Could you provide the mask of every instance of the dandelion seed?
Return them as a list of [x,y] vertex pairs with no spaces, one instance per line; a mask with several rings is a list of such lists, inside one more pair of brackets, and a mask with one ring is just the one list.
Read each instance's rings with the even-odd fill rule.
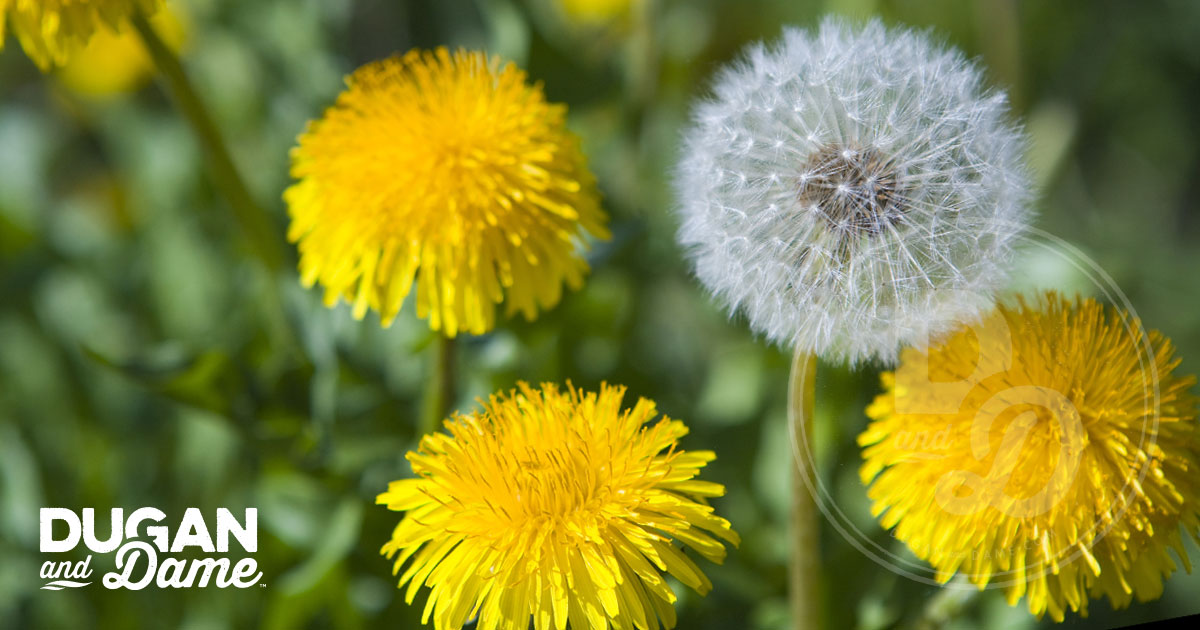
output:
[[82,50],[98,30],[105,29],[120,30],[133,13],[139,10],[150,16],[163,5],[163,0],[0,0],[0,50],[4,45],[7,22],[30,58],[44,71],[63,65],[75,54]]
[[322,283],[329,306],[343,298],[352,303],[359,319],[370,309],[379,311],[385,324],[392,322],[415,282],[417,315],[452,338],[459,330],[481,335],[494,327],[496,304],[504,301],[509,315],[521,312],[528,320],[559,302],[563,285],[578,289],[588,268],[580,252],[586,237],[608,238],[595,184],[575,136],[565,128],[565,106],[546,103],[540,85],[527,85],[523,71],[477,52],[438,50],[432,53],[419,51],[363,66],[348,79],[348,87],[321,119],[310,124],[293,153],[292,175],[300,180],[285,193],[292,221],[288,238],[299,243],[301,276],[305,286]]
[[689,252],[700,281],[732,311],[744,312],[754,330],[783,345],[834,360],[894,359],[898,347],[926,341],[991,306],[993,291],[1003,283],[1012,244],[1027,220],[1030,183],[1022,162],[1023,136],[1009,120],[1005,95],[985,89],[980,71],[956,51],[937,46],[924,35],[904,30],[889,30],[875,20],[859,30],[827,19],[816,34],[787,29],[780,45],[750,47],[742,61],[724,70],[714,84],[714,97],[698,106],[685,139],[675,185],[682,222],[679,239]]
[[[960,332],[926,352],[907,349],[896,372],[883,374],[884,391],[866,410],[873,421],[857,441],[864,447],[861,478],[869,487],[873,514],[918,556],[932,564],[942,582],[959,572],[981,588],[992,582],[1004,585],[1010,606],[1025,596],[1030,613],[1062,621],[1068,608],[1086,615],[1089,597],[1107,597],[1115,608],[1160,597],[1164,580],[1177,568],[1168,548],[1191,570],[1179,530],[1200,540],[1200,443],[1197,439],[1197,399],[1188,391],[1197,379],[1174,373],[1179,364],[1169,340],[1154,331],[1143,337],[1139,323],[1089,299],[1072,302],[1050,292],[1033,304],[1001,305],[977,329]],[[1157,384],[1157,409],[1152,394]]]
[[509,395],[492,396],[481,412],[446,421],[448,432],[424,436],[419,451],[407,454],[417,478],[392,482],[377,502],[406,514],[382,550],[393,562],[409,604],[423,585],[430,589],[423,621],[440,630],[458,630],[473,617],[481,630],[541,630],[570,628],[669,628],[675,626],[674,595],[665,573],[703,594],[712,589],[709,580],[673,538],[712,562],[724,561],[724,543],[739,543],[728,522],[714,514],[706,499],[724,495],[724,486],[695,478],[715,456],[712,452],[679,450],[677,441],[687,433],[684,423],[657,415],[654,403],[641,398],[631,409],[620,410],[625,388],[604,386],[598,394],[546,385],[537,390],[523,384]]

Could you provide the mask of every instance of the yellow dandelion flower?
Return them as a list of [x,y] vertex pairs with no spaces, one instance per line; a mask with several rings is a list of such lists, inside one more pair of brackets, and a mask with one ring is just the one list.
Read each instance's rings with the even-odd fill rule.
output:
[[[98,99],[106,99],[134,91],[144,85],[155,73],[155,66],[140,36],[128,28],[116,31],[103,25],[96,32],[84,49],[78,54],[72,55],[57,73],[58,80],[75,93]],[[168,6],[162,9],[149,21],[171,50],[176,53],[181,49],[186,38],[186,24],[181,15]]]
[[1173,373],[1178,364],[1169,341],[1156,332],[1143,334],[1138,321],[1092,300],[1067,300],[1051,292],[1032,305],[1021,299],[1016,306],[999,306],[980,326],[959,333],[927,352],[908,349],[895,373],[883,374],[885,390],[866,410],[873,421],[859,439],[865,462],[860,471],[877,517],[919,557],[931,563],[942,582],[959,572],[981,588],[990,582],[1005,588],[1010,606],[1025,595],[1030,613],[1062,621],[1067,608],[1086,615],[1088,598],[1106,596],[1115,608],[1160,597],[1164,579],[1177,568],[1167,549],[1171,547],[1190,572],[1179,529],[1200,535],[1200,444],[1197,440],[1196,398],[1187,391],[1197,379]]
[[567,16],[580,22],[593,23],[600,23],[612,21],[628,16],[638,0],[559,0],[562,7],[565,11]]
[[537,390],[523,384],[509,395],[492,396],[480,413],[456,416],[445,425],[449,432],[424,436],[418,452],[407,454],[417,478],[392,482],[376,502],[406,513],[381,551],[394,561],[394,573],[407,566],[399,581],[410,604],[422,585],[430,587],[423,624],[432,619],[437,630],[458,629],[475,616],[480,630],[528,630],[564,629],[637,628],[643,630],[674,627],[676,597],[665,578],[665,572],[704,595],[712,583],[674,539],[711,561],[721,563],[727,553],[720,539],[736,545],[739,539],[726,520],[716,516],[706,499],[723,495],[723,485],[696,479],[701,469],[716,456],[710,451],[680,451],[677,441],[687,433],[684,423],[664,417],[656,421],[655,403],[642,398],[630,409],[620,410],[625,388],[603,385],[598,395],[569,387],[567,393],[548,383]]
[[6,17],[25,51],[43,71],[65,64],[72,55],[83,49],[96,31],[102,28],[120,29],[134,11],[140,10],[149,16],[162,6],[164,0],[0,0],[0,48],[3,48],[6,29]]
[[347,78],[348,87],[320,120],[312,122],[293,151],[293,176],[300,180],[284,193],[292,220],[288,238],[299,243],[301,277],[306,287],[321,282],[329,306],[341,297],[352,303],[358,319],[370,308],[379,311],[386,326],[395,318],[416,279],[416,313],[450,337],[461,330],[481,335],[494,327],[495,305],[505,300],[509,316],[520,311],[528,320],[559,302],[563,284],[578,289],[588,268],[579,251],[586,235],[608,238],[595,184],[575,136],[565,128],[565,106],[547,103],[540,85],[527,85],[524,71],[478,52],[418,51],[366,65]]

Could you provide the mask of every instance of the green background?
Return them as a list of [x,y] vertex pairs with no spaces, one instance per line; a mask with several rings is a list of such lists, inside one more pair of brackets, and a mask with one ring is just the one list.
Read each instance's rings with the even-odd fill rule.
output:
[[[37,71],[11,37],[0,59],[0,624],[15,627],[418,627],[420,606],[405,606],[379,550],[399,516],[372,504],[389,480],[411,474],[402,454],[411,447],[433,338],[409,307],[387,331],[373,314],[359,324],[344,306],[327,311],[290,269],[274,276],[257,265],[208,179],[198,146],[157,84],[108,103],[81,98]],[[719,451],[705,477],[729,488],[717,504],[745,541],[723,567],[705,566],[716,587],[705,599],[680,589],[680,629],[786,628],[788,455],[784,436],[787,357],[717,310],[689,274],[675,241],[669,178],[690,99],[704,93],[709,75],[752,40],[777,37],[783,25],[813,26],[826,11],[928,28],[984,63],[992,83],[1007,90],[1034,140],[1030,156],[1040,191],[1037,226],[1072,243],[1114,277],[1146,323],[1176,340],[1186,373],[1200,371],[1200,152],[1200,2],[1122,2],[671,0],[653,3],[647,19],[594,28],[568,24],[544,2],[445,0],[186,0],[192,36],[183,61],[228,139],[256,196],[270,209],[282,240],[288,151],[306,122],[334,100],[344,75],[362,63],[416,46],[482,47],[519,62],[555,101],[565,102],[600,182],[615,238],[590,253],[593,272],[585,287],[533,322],[504,320],[495,333],[459,342],[459,409],[471,409],[475,397],[525,381],[620,382],[693,428],[683,447]],[[38,591],[37,513],[40,506],[131,508],[155,505],[177,519],[185,507],[258,507],[264,589]],[[818,392],[818,446],[823,478],[861,531],[886,545],[891,540],[868,516],[853,437],[866,424],[862,409],[877,390],[877,369],[824,366]],[[838,628],[882,628],[911,619],[937,590],[876,566],[829,527],[823,532],[828,608]],[[1089,619],[1068,615],[1067,626],[1097,628],[1200,611],[1200,578],[1178,574],[1158,600],[1113,613],[1105,600],[1091,602]],[[1032,250],[1020,258],[1022,285],[1094,293],[1086,277],[1059,258]],[[970,603],[951,628],[1018,628],[1039,626],[1021,607],[1009,608],[995,590]]]

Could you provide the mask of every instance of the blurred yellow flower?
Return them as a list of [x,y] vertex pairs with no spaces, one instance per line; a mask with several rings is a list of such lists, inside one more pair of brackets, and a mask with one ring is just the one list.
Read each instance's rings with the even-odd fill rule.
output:
[[163,0],[0,0],[0,49],[4,44],[6,19],[26,52],[43,71],[65,64],[69,58],[83,49],[95,33],[105,27],[119,30],[136,9],[150,16],[163,4]]
[[582,22],[599,23],[613,21],[628,16],[634,6],[639,0],[559,0],[567,15],[572,18]]
[[1088,597],[1106,596],[1115,608],[1161,596],[1164,578],[1177,569],[1169,548],[1189,567],[1179,530],[1200,536],[1200,443],[1197,439],[1196,400],[1188,391],[1197,379],[1173,373],[1178,364],[1169,341],[1156,332],[1142,334],[1139,322],[1090,300],[1072,302],[1050,292],[1033,305],[1000,306],[987,320],[925,353],[909,348],[896,372],[883,374],[885,390],[866,410],[873,421],[859,439],[865,461],[860,473],[869,488],[873,514],[919,557],[930,562],[943,582],[959,571],[981,588],[990,582],[1005,587],[1010,606],[1026,595],[1029,612],[1062,621],[1067,607],[1086,616]]
[[329,306],[342,297],[353,303],[355,316],[361,319],[369,308],[379,311],[386,326],[394,319],[416,280],[416,314],[452,338],[459,330],[481,335],[495,326],[495,305],[505,300],[509,316],[519,311],[528,319],[559,302],[563,284],[578,289],[588,267],[581,254],[585,236],[608,237],[595,183],[575,136],[565,128],[565,106],[547,103],[540,85],[527,85],[524,71],[482,53],[439,49],[433,52],[413,50],[403,56],[366,64],[347,79],[348,87],[321,119],[310,123],[293,152],[292,175],[300,181],[284,192],[292,220],[288,239],[299,243],[301,278],[306,287],[321,282]]
[[604,386],[598,394],[546,384],[537,390],[521,383],[518,390],[490,398],[482,412],[456,416],[444,424],[449,432],[424,436],[418,452],[407,454],[417,478],[392,482],[376,502],[406,513],[381,551],[394,561],[394,573],[409,563],[400,580],[410,604],[422,584],[431,588],[422,623],[433,619],[436,630],[457,630],[475,616],[479,630],[528,630],[531,619],[536,630],[572,628],[673,628],[675,594],[663,576],[665,572],[704,595],[712,584],[674,538],[710,561],[721,562],[727,553],[721,540],[737,545],[739,539],[727,521],[715,515],[706,498],[724,495],[723,485],[696,479],[701,469],[716,456],[710,451],[687,452],[678,448],[678,440],[688,432],[683,422],[656,417],[655,403],[640,398],[632,409],[620,410],[625,388]]
[[[101,25],[83,50],[69,59],[56,74],[60,82],[72,91],[86,96],[104,98],[134,91],[142,86],[155,73],[155,66],[141,38],[129,29],[117,31]],[[186,38],[185,24],[171,7],[166,6],[149,20],[151,24],[173,52],[178,52],[183,45]]]

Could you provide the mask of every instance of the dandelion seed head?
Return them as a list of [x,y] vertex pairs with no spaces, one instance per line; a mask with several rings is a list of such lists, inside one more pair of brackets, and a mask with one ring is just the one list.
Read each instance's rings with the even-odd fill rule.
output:
[[751,45],[741,60],[719,72],[710,98],[695,107],[693,124],[686,130],[675,185],[682,225],[678,239],[687,248],[698,278],[730,311],[744,313],[755,331],[775,342],[838,360],[894,359],[899,346],[926,342],[991,306],[993,292],[1003,284],[1015,239],[1028,219],[1030,181],[1022,160],[1025,136],[1010,120],[1005,95],[985,88],[980,70],[959,52],[939,46],[923,34],[871,22],[860,28],[827,19],[815,33],[788,28],[777,46]]

